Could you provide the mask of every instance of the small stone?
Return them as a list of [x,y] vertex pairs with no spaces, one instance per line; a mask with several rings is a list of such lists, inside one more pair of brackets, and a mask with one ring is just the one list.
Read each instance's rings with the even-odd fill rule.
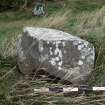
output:
[[44,0],[36,0],[36,1],[33,11],[33,15],[36,16],[44,16],[45,14],[45,5]]

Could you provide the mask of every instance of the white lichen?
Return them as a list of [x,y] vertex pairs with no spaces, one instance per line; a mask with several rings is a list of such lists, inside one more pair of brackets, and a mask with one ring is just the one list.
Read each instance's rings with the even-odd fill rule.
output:
[[47,45],[48,44],[51,42],[47,41]]
[[62,66],[63,62],[61,61],[57,64],[60,66]]
[[60,39],[59,41],[56,41],[56,43],[57,45],[61,43]]
[[40,47],[40,48],[41,53],[44,49],[43,47]]
[[53,59],[49,61],[51,62],[50,63],[54,66],[56,65],[56,63]]
[[50,50],[52,50],[52,47],[50,47]]
[[62,60],[63,54],[62,56],[62,52],[63,51],[59,50],[59,56]]
[[81,65],[79,66],[83,65],[83,61],[81,60],[79,60],[78,63],[78,65]]
[[64,42],[62,42],[64,48],[66,45],[66,43]]
[[50,49],[50,55],[53,55],[53,53]]
[[39,51],[42,52],[44,50],[43,45],[43,41],[39,41]]
[[79,39],[78,44],[81,44],[83,42],[80,40]]
[[85,59],[85,56],[81,56],[82,59]]
[[84,44],[80,44],[82,45],[78,45],[78,50],[82,50],[84,48]]
[[[54,53],[55,57],[53,59],[52,57],[50,61],[52,65],[56,65],[56,64],[59,65],[60,68],[62,66],[62,57],[63,57],[61,49],[58,48],[59,44],[62,42],[60,41],[56,41],[58,42],[54,42],[56,43],[55,48],[56,46]],[[53,53],[51,50],[51,47],[50,49],[50,55],[54,54]],[[58,62],[59,60],[60,62]],[[58,63],[59,64],[57,64],[57,63]],[[60,61],[60,60],[61,60],[61,61]]]
[[85,40],[84,45],[87,47],[89,43],[86,41]]
[[56,48],[54,53],[56,56],[59,52],[59,48]]
[[58,70],[62,70],[62,66],[61,68],[59,65]]
[[58,57],[56,57],[55,60],[58,61],[61,59]]

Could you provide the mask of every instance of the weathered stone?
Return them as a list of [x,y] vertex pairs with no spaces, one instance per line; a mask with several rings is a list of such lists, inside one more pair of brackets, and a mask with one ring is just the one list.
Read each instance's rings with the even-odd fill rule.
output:
[[18,64],[19,64],[20,71],[25,74],[31,74],[33,70],[34,71],[40,68],[46,68],[46,71],[52,75],[53,75],[62,79],[63,80],[67,80],[73,83],[74,84],[80,84],[84,82],[89,76],[93,70],[94,65],[94,61],[95,53],[93,45],[88,42],[77,37],[76,37],[64,32],[56,30],[44,28],[37,28],[27,27],[26,29],[25,27],[23,34],[19,39],[18,43],[17,44]]
[[44,0],[37,0],[34,7],[33,12],[34,16],[44,16],[45,14],[45,5]]

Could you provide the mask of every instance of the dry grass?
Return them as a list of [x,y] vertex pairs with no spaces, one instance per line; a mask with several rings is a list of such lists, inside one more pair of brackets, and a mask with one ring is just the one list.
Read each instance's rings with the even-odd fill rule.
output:
[[[92,94],[93,95],[88,94],[87,97],[85,94],[84,96],[80,94],[76,93],[67,93],[69,94],[61,93],[36,93],[32,90],[35,88],[39,88],[44,85],[44,86],[48,87],[50,86],[54,87],[55,85],[55,87],[60,86],[58,87],[63,87],[65,86],[58,84],[60,85],[51,84],[46,81],[42,80],[38,79],[40,80],[37,79],[36,81],[28,81],[22,80],[17,82],[19,83],[14,84],[11,88],[11,89],[10,93],[6,96],[6,100],[9,100],[7,101],[14,104],[19,104],[20,102],[20,101],[25,105],[28,103],[28,104],[32,104],[32,105],[36,103],[36,104],[47,105],[51,104],[52,105],[71,105],[69,104],[74,105],[100,105],[100,103],[102,103],[101,105],[104,105],[105,103],[105,94],[98,94],[100,95]],[[22,105],[21,103],[20,105]]]
[[35,21],[32,20],[27,23],[28,26],[30,24],[28,23],[33,23],[30,25],[42,27],[54,28],[59,29],[63,29],[63,28],[67,22],[68,16],[70,13],[70,11],[65,11],[67,12],[61,12],[51,16],[47,18],[46,17],[40,20],[42,21],[34,23],[33,22]]
[[91,12],[83,12],[79,14],[74,17],[72,18],[74,18],[77,25],[76,25],[74,30],[80,35],[89,35],[90,32],[97,30],[97,28],[101,28],[103,31],[105,28],[105,6],[103,6],[100,10],[96,10]]
[[2,56],[4,58],[11,57],[9,56],[14,57],[16,54],[16,43],[17,37],[15,35],[14,37],[7,39],[7,40],[4,45],[3,44],[0,48],[0,53]]

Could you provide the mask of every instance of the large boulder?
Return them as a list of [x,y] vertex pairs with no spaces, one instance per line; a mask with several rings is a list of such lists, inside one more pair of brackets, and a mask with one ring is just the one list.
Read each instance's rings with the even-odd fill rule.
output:
[[86,81],[89,76],[93,70],[94,64],[95,55],[95,51],[93,45],[88,42],[70,34],[60,31],[52,29],[44,28],[40,28],[26,27],[23,32],[17,43],[17,50],[18,64],[21,72],[25,74],[26,75],[30,74],[34,71],[36,71],[39,69],[43,68],[50,74],[60,78],[63,80],[65,80],[69,81],[74,84],[80,84]]

